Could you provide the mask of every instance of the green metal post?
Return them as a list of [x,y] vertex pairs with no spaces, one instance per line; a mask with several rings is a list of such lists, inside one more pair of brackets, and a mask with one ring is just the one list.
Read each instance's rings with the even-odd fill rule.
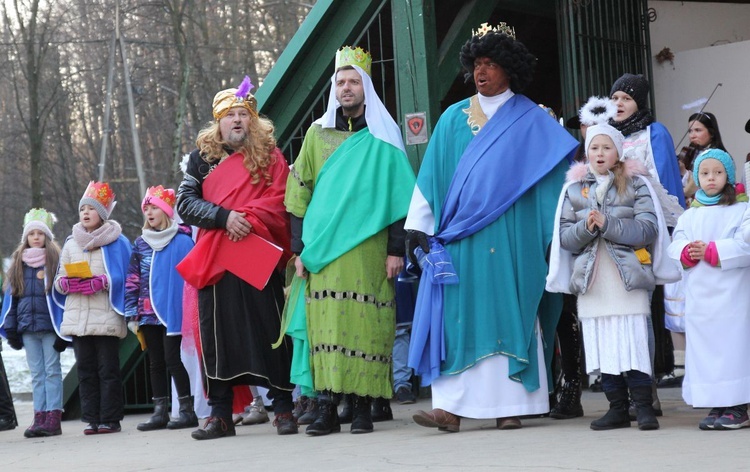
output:
[[[409,2],[394,0],[391,4],[391,10],[393,29],[398,97],[398,112],[397,121],[404,127],[404,115],[408,113],[422,112],[426,114],[426,125],[429,132],[437,121],[440,113],[439,106],[439,96],[437,92],[437,54],[434,0],[417,0]],[[426,149],[426,144],[407,144],[406,148],[408,157],[413,168],[417,172]]]

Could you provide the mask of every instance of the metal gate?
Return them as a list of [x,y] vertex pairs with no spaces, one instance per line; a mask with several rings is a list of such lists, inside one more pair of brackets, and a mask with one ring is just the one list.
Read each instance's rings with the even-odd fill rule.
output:
[[[644,74],[651,81],[652,75],[647,0],[556,0],[563,99],[563,112],[565,116],[573,116],[590,95],[608,95],[612,84],[618,77],[627,72]],[[653,110],[653,92],[650,97]]]

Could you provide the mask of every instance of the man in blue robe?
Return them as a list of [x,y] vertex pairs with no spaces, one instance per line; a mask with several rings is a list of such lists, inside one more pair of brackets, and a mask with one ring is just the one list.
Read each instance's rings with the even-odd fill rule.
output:
[[571,158],[578,143],[549,114],[520,93],[532,80],[536,59],[516,37],[512,29],[503,24],[495,29],[484,24],[461,49],[460,60],[479,93],[448,108],[438,121],[421,167],[406,223],[408,249],[413,260],[419,259],[423,271],[417,302],[408,364],[422,377],[423,386],[432,383],[433,411],[419,411],[413,418],[419,425],[458,432],[461,418],[496,418],[498,429],[520,428],[519,416],[549,412],[547,371],[543,346],[551,347],[562,299],[544,292],[547,248],[551,240],[556,202]]

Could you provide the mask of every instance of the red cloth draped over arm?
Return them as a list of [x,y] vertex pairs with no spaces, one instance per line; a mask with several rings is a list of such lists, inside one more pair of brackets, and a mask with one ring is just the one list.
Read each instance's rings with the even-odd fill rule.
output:
[[[246,218],[257,235],[281,247],[284,252],[278,266],[282,270],[291,256],[290,243],[290,227],[289,218],[283,202],[287,177],[289,170],[284,157],[276,148],[273,152],[276,161],[267,168],[272,179],[270,184],[262,177],[258,183],[252,184],[250,174],[244,165],[242,154],[236,153],[228,157],[211,172],[203,181],[203,198],[208,201],[234,211],[246,213]],[[215,263],[217,251],[231,251],[233,243],[226,234],[225,228],[208,229],[200,228],[196,245],[176,268],[186,281],[197,288],[215,284],[223,275],[224,269]],[[232,253],[233,257],[246,258],[248,266],[252,266],[252,254],[242,253]]]

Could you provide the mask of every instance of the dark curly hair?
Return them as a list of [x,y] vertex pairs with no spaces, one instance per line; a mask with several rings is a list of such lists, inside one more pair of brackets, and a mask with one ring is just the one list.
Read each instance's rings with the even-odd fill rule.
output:
[[510,88],[515,93],[522,93],[532,81],[537,60],[535,56],[529,52],[524,44],[503,33],[489,32],[481,36],[474,36],[465,43],[460,52],[459,59],[466,72],[465,77],[466,83],[473,82],[474,61],[481,57],[486,57],[500,65],[510,79]]

